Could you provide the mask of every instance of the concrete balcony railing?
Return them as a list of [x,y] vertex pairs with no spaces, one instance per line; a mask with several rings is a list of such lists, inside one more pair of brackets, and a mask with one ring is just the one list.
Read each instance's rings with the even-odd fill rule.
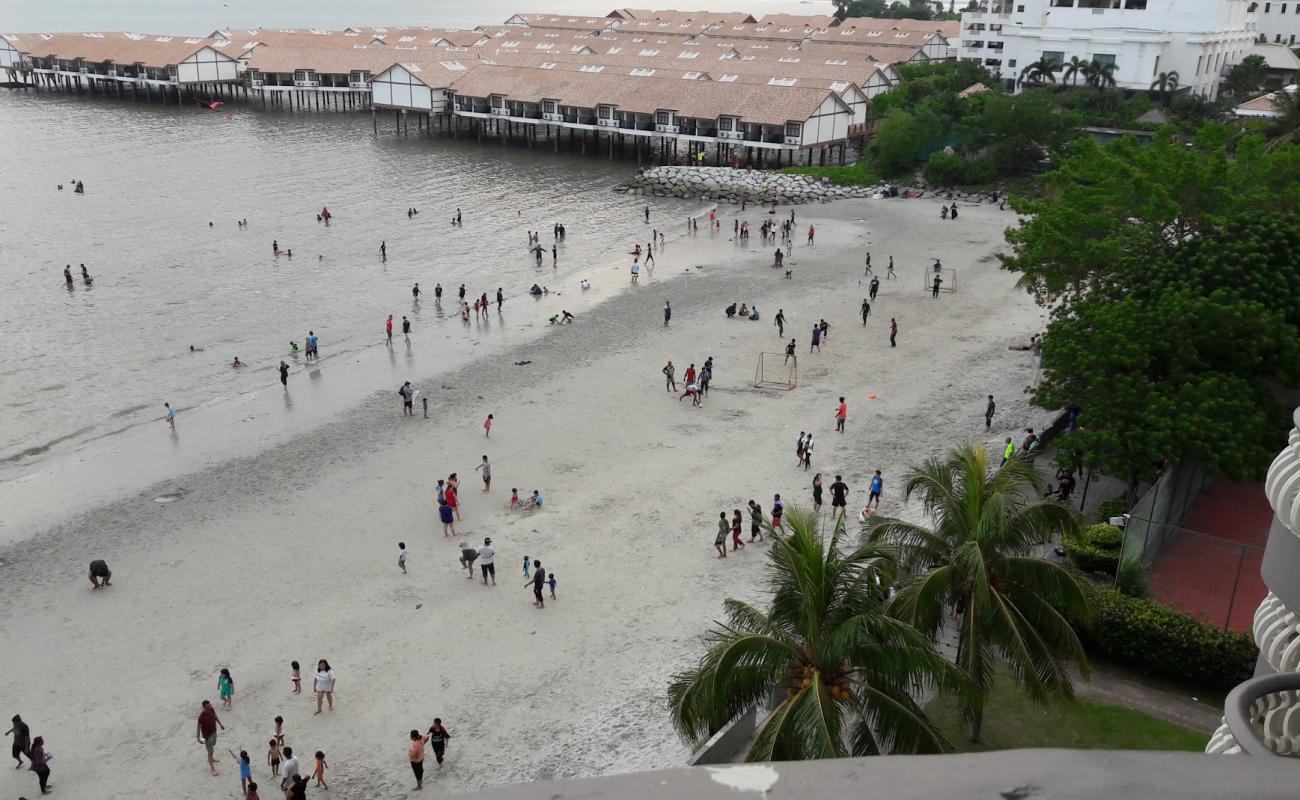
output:
[[1278,597],[1270,592],[1254,614],[1253,633],[1262,655],[1275,672],[1300,672],[1300,616],[1286,607]]
[[1212,737],[1205,750],[1208,754],[1231,755],[1240,754],[1300,758],[1300,673],[1285,673],[1252,679],[1235,687],[1226,699],[1224,721]]
[[1293,533],[1300,536],[1300,407],[1292,414],[1296,425],[1290,432],[1288,445],[1279,454],[1268,469],[1265,485],[1265,493],[1279,520]]

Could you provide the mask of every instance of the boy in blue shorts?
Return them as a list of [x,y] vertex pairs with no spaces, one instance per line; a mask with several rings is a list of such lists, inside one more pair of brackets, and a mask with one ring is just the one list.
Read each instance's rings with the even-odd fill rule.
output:
[[874,502],[876,508],[878,508],[883,487],[883,481],[881,475],[881,470],[876,469],[870,483],[870,491],[868,500],[868,504]]

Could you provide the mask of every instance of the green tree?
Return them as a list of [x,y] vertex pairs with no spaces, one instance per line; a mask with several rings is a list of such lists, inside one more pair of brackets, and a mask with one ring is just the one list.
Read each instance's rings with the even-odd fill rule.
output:
[[1151,86],[1152,91],[1156,92],[1161,99],[1163,105],[1169,106],[1171,96],[1179,89],[1179,73],[1176,71],[1168,71],[1166,72],[1161,72]]
[[985,448],[962,444],[943,459],[930,459],[904,476],[904,498],[919,495],[933,528],[895,518],[873,517],[863,530],[867,542],[898,548],[902,567],[916,574],[890,602],[890,613],[935,639],[952,615],[959,614],[957,663],[975,689],[963,697],[963,713],[973,742],[980,737],[984,707],[1000,662],[1019,686],[1038,702],[1072,697],[1072,683],[1065,662],[1074,661],[1087,676],[1086,654],[1067,618],[1088,619],[1092,610],[1080,577],[1065,567],[1034,555],[1035,548],[1078,530],[1073,510],[1055,501],[1040,501],[1047,484],[1029,461],[1016,457],[991,470]]
[[912,169],[919,160],[929,155],[927,143],[935,133],[928,129],[911,113],[906,111],[895,111],[877,125],[871,148],[872,157],[879,172],[887,176],[899,175]]
[[1271,100],[1278,115],[1270,121],[1268,132],[1271,138],[1270,150],[1289,144],[1300,144],[1300,91],[1283,89],[1271,94]]
[[841,552],[842,522],[826,540],[816,533],[815,518],[790,508],[785,519],[790,535],[773,539],[767,572],[773,599],[767,612],[736,600],[725,601],[726,619],[706,636],[707,650],[698,665],[674,677],[668,693],[673,724],[686,741],[699,743],[740,713],[777,703],[748,749],[748,761],[792,760],[897,753],[942,752],[949,745],[929,723],[911,695],[929,685],[960,694],[966,685],[959,671],[936,654],[928,640],[915,629],[884,613],[884,592],[893,579],[893,560],[876,545],[864,545],[847,555]]
[[1056,72],[1060,70],[1060,64],[1053,60],[1042,59],[1028,65],[1021,71],[1019,83],[1023,85],[1041,85],[1054,82]]
[[1103,63],[1093,60],[1087,72],[1087,76],[1089,84],[1099,89],[1113,88],[1117,85],[1114,76],[1118,66],[1113,63]]
[[989,156],[1000,172],[1008,173],[1040,170],[1043,164],[1060,154],[1069,140],[1075,136],[1079,119],[1077,114],[1060,110],[1051,94],[1043,91],[1027,91],[1018,95],[996,94],[987,96],[979,120],[984,145],[989,148]]
[[1240,62],[1232,66],[1221,85],[1221,95],[1236,99],[1244,99],[1255,95],[1263,85],[1266,77],[1266,60],[1263,56],[1253,55],[1246,57]]
[[1086,77],[1084,70],[1088,63],[1076,55],[1071,57],[1070,61],[1063,66],[1062,82],[1069,81],[1071,86],[1075,86],[1077,82],[1078,77],[1082,76]]

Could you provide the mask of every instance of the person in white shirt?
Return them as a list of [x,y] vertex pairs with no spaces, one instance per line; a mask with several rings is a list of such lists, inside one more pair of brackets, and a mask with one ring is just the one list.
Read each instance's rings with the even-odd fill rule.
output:
[[281,766],[281,788],[286,790],[293,785],[294,780],[299,774],[299,764],[298,760],[293,754],[292,747],[285,747],[283,751],[285,759]]
[[318,663],[317,670],[314,677],[314,690],[317,696],[317,707],[316,714],[320,714],[322,710],[322,702],[328,699],[328,706],[331,711],[333,707],[332,696],[335,683],[335,676],[326,659],[321,659]]
[[491,576],[491,584],[495,586],[495,566],[494,562],[495,554],[494,548],[491,545],[491,538],[489,537],[484,539],[484,545],[479,550],[479,561],[481,569],[483,583],[487,586],[489,576]]

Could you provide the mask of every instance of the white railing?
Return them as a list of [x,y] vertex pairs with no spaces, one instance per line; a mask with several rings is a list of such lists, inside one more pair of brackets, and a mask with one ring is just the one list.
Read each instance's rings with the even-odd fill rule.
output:
[[543,120],[558,122],[563,122],[563,114],[556,112],[544,112],[542,115]]
[[1276,672],[1300,672],[1300,616],[1286,607],[1278,597],[1270,592],[1256,611],[1253,623],[1253,632],[1261,654]]
[[117,70],[111,69],[106,72],[108,77],[118,77],[119,73]]
[[265,79],[252,79],[250,83],[252,87],[257,88],[261,88],[265,86]]
[[1297,427],[1291,430],[1287,447],[1282,450],[1272,463],[1267,472],[1265,484],[1265,493],[1279,520],[1293,533],[1300,536],[1300,407],[1293,413]]
[[91,71],[89,67],[83,67],[78,68],[78,72],[82,74],[89,74]]
[[320,83],[319,80],[300,80],[294,79],[294,87],[305,88],[314,88],[319,87]]
[[678,125],[660,124],[656,124],[656,131],[662,133],[675,134],[679,133],[680,129]]
[[1274,755],[1294,758],[1300,756],[1300,687],[1300,677],[1291,672],[1260,678],[1255,678],[1235,688],[1226,699],[1224,721],[1213,735],[1205,750],[1207,754],[1224,755]]

